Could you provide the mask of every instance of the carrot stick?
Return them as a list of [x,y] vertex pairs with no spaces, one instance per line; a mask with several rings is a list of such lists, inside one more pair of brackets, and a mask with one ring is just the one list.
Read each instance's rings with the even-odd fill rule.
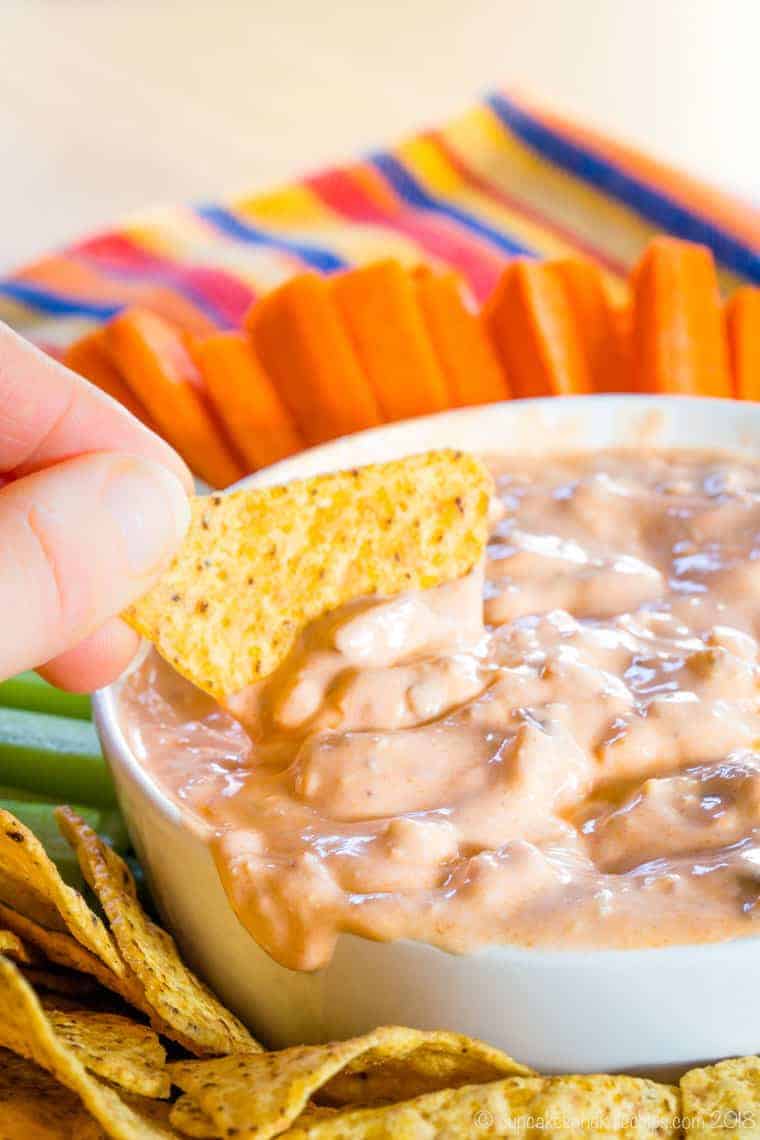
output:
[[620,392],[634,392],[632,355],[633,351],[633,307],[630,299],[620,303],[614,304],[612,308],[612,318],[620,356],[621,373],[624,379]]
[[506,399],[510,396],[506,379],[496,354],[475,312],[467,307],[458,281],[454,273],[441,274],[424,273],[414,275],[417,295],[438,362],[445,377],[450,406],[477,405]]
[[633,273],[633,325],[632,352],[633,386],[637,391],[710,396],[730,396],[732,391],[728,351],[713,255],[706,247],[666,237],[659,237],[651,241]]
[[740,288],[733,294],[726,307],[726,324],[735,396],[741,399],[760,400],[760,288],[746,286]]
[[136,307],[117,315],[106,328],[106,342],[111,356],[135,395],[144,403],[162,435],[182,454],[193,471],[212,486],[223,487],[241,477],[245,471],[228,446],[206,403],[202,378],[191,356],[182,333],[156,314]]
[[293,278],[253,306],[245,322],[262,365],[271,378],[307,443],[312,444],[380,424],[381,416],[367,379],[364,374],[325,279],[311,271]]
[[120,403],[137,418],[148,426],[152,427],[146,410],[132,392],[108,354],[103,329],[97,329],[82,337],[69,346],[63,358],[64,364]]
[[449,406],[445,379],[435,354],[416,294],[414,276],[397,262],[386,260],[340,274],[331,280],[331,289],[384,417],[389,420],[398,420],[443,410]]
[[547,268],[559,281],[570,304],[582,350],[585,356],[593,387],[596,392],[624,392],[629,390],[630,379],[627,372],[624,333],[604,283],[603,275],[598,266],[583,258],[568,258],[547,263]]
[[201,339],[194,345],[193,354],[202,372],[209,395],[235,446],[252,470],[269,465],[303,448],[303,442],[290,415],[261,364],[248,337],[241,332],[221,332]]
[[565,292],[556,275],[541,262],[515,258],[507,267],[483,311],[484,323],[502,360],[513,394],[520,397],[588,393],[592,387],[590,370],[581,343],[575,319]]

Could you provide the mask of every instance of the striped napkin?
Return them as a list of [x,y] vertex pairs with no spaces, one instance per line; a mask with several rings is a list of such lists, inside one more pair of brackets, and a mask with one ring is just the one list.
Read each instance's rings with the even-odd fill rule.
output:
[[198,333],[237,325],[253,299],[305,266],[328,272],[390,255],[410,264],[425,261],[457,269],[479,301],[489,293],[507,259],[517,255],[561,257],[582,254],[600,263],[614,292],[652,234],[662,230],[712,247],[726,292],[745,282],[760,283],[760,210],[512,94],[496,93],[453,121],[345,166],[328,169],[271,192],[195,205],[167,206],[130,218],[116,228],[94,235],[0,280],[0,317],[54,353],[125,305],[140,302]]

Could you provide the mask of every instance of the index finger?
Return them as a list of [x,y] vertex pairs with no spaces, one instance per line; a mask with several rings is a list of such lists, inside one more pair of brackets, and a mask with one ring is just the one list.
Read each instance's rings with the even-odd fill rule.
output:
[[178,476],[188,491],[192,491],[192,478],[186,465],[173,449],[109,397],[58,362],[44,354],[0,322],[0,475],[22,476],[89,451],[121,451],[140,455],[163,464]]

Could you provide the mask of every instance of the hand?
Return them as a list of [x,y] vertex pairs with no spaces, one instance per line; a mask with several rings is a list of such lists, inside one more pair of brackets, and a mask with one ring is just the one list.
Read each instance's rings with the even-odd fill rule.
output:
[[112,681],[128,664],[140,643],[137,635],[115,616],[146,590],[171,556],[188,524],[191,475],[175,452],[107,396],[0,325],[0,679],[35,666],[50,681],[65,688],[86,692]]

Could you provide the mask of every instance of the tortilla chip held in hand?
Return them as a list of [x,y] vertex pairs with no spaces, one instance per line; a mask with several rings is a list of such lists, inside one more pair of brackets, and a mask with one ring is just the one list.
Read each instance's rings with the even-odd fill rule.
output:
[[179,673],[213,696],[223,698],[272,673],[283,662],[303,627],[334,608],[368,595],[392,596],[408,590],[429,588],[468,574],[482,557],[487,539],[491,476],[476,458],[458,451],[439,451],[274,486],[194,499],[191,525],[182,547],[160,582],[124,614],[125,620],[148,639]]

